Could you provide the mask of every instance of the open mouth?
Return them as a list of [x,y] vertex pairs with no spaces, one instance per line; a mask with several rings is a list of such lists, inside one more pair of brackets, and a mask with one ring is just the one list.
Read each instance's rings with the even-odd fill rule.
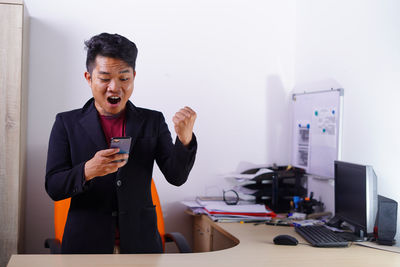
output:
[[121,100],[121,98],[116,96],[110,96],[112,97],[108,97],[107,100],[110,104],[116,104],[120,102]]

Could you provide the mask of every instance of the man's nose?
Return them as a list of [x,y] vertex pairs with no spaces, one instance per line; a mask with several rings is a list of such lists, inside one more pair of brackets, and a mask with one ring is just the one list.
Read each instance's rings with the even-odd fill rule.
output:
[[112,79],[108,85],[107,90],[111,92],[118,92],[121,88],[121,84],[117,81],[113,79]]

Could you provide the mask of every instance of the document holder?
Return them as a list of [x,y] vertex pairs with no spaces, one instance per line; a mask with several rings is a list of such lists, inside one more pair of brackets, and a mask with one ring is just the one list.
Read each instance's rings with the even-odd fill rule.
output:
[[[267,168],[273,171],[271,172],[262,174],[251,179],[256,183],[246,185],[243,187],[256,190],[252,195],[256,197],[256,203],[265,204],[275,212],[288,212],[291,208],[291,202],[294,196],[303,197],[307,197],[307,189],[305,188],[306,178],[304,169],[288,166],[273,166]],[[242,173],[245,174],[251,174],[255,173],[260,169],[250,169]]]

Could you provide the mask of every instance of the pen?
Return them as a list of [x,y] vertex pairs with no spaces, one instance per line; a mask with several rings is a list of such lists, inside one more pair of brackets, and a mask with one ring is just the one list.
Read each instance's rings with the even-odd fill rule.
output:
[[256,220],[246,220],[241,222],[245,223],[266,223],[264,221]]
[[279,226],[293,226],[293,224],[291,223],[279,223],[267,222],[264,224],[268,225]]

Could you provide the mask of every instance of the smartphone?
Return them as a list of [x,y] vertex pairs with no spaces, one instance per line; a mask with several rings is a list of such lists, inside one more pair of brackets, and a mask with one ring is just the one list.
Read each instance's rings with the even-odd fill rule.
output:
[[[119,154],[123,154],[125,153],[129,154],[131,145],[131,137],[127,136],[129,137],[115,137],[111,138],[110,144],[110,148],[118,148],[121,150],[117,153]],[[124,160],[119,160],[122,161]],[[116,162],[118,162],[117,160]]]

